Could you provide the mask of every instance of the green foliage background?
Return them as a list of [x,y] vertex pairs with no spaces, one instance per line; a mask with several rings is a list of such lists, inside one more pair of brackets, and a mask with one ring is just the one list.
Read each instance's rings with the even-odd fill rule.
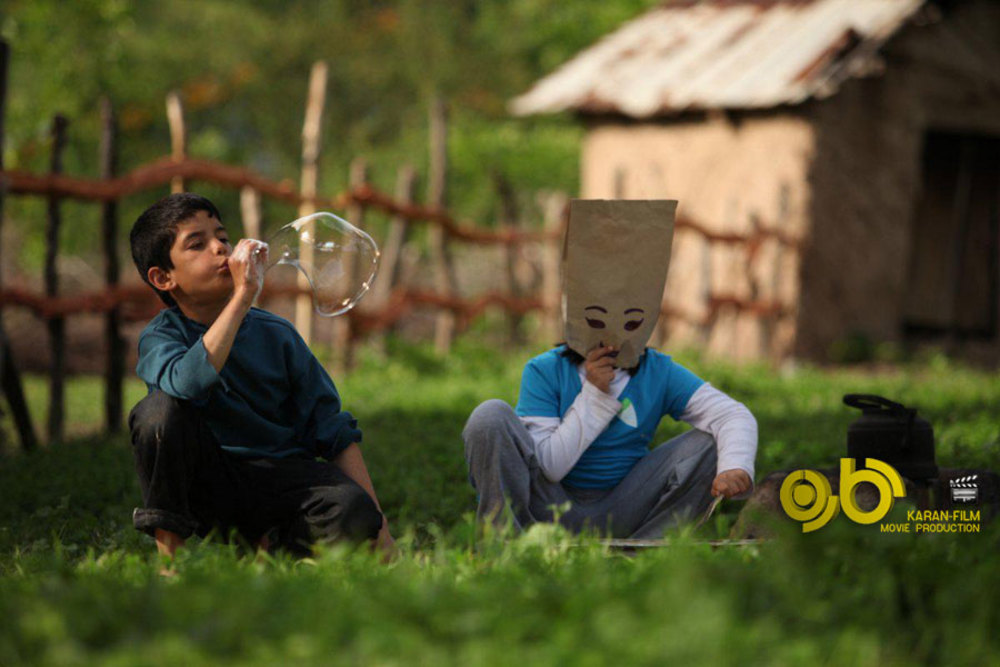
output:
[[[587,45],[651,5],[655,0],[617,0],[595,3],[548,0],[386,0],[372,3],[353,0],[186,0],[135,2],[120,0],[6,0],[0,19],[0,33],[13,50],[4,159],[6,167],[45,172],[48,168],[51,117],[60,112],[70,118],[66,173],[96,178],[100,97],[109,96],[120,116],[122,172],[170,152],[164,96],[178,89],[185,103],[190,155],[249,166],[273,179],[298,178],[305,97],[310,67],[318,59],[327,60],[330,72],[321,163],[321,190],[332,194],[344,188],[350,159],[364,155],[372,165],[374,182],[391,192],[397,167],[410,163],[426,174],[428,102],[437,94],[451,104],[449,201],[461,216],[490,224],[497,208],[492,174],[503,174],[515,186],[525,220],[537,220],[533,192],[543,189],[577,190],[580,126],[570,118],[512,119],[506,112],[506,102]],[[15,225],[24,268],[38,269],[42,254],[43,202],[13,198],[8,203],[8,225]],[[98,209],[93,206],[69,206],[62,240],[68,252],[85,254],[97,251]],[[165,193],[147,193],[129,198],[122,213],[124,228],[152,200]],[[234,220],[238,209],[237,193],[200,187]],[[266,225],[282,225],[294,216],[292,208],[272,204],[264,209]]]

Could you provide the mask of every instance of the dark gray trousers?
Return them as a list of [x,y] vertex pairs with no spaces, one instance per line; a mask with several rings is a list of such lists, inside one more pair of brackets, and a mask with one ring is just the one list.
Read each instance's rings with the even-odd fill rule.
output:
[[134,455],[144,506],[133,511],[134,527],[153,535],[158,527],[186,538],[194,533],[204,536],[216,528],[225,536],[234,528],[251,544],[267,533],[275,545],[301,555],[309,554],[310,544],[344,539],[359,541],[375,538],[382,524],[382,516],[370,496],[335,464],[306,457],[242,459],[225,451],[218,444],[193,405],[155,390],[136,405],[128,417]]
[[558,522],[574,533],[590,528],[614,538],[659,538],[668,529],[701,515],[712,502],[710,488],[716,473],[717,452],[714,437],[703,431],[693,429],[660,445],[640,460],[617,486],[611,489],[578,489],[548,480],[539,466],[532,437],[509,405],[502,400],[489,400],[476,407],[462,432],[470,480],[478,495],[477,519],[505,523],[509,506],[514,525],[522,530],[537,522],[551,522],[558,516]]

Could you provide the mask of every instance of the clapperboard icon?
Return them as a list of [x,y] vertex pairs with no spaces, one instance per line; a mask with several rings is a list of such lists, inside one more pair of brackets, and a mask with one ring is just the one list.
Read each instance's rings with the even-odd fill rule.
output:
[[960,503],[978,503],[978,486],[976,482],[978,475],[971,475],[950,480],[951,498],[953,502]]

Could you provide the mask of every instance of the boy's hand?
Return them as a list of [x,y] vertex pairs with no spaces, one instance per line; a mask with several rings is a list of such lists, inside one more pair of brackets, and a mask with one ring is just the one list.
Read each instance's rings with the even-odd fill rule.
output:
[[749,490],[752,485],[752,481],[746,471],[739,469],[733,469],[720,472],[712,483],[711,492],[712,496],[717,496],[722,495],[728,498],[742,494]]
[[610,392],[610,384],[614,376],[614,358],[612,354],[616,349],[612,346],[597,346],[586,355],[584,363],[587,381],[606,393]]
[[254,239],[240,239],[227,261],[234,284],[234,294],[248,303],[252,303],[260,293],[263,285],[268,256],[268,245],[262,241]]

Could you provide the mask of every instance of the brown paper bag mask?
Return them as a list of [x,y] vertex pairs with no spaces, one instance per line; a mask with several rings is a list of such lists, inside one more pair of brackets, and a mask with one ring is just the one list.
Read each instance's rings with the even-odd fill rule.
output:
[[600,200],[571,200],[570,216],[563,252],[563,283],[562,316],[568,347],[583,356],[599,345],[610,345],[620,349],[614,364],[620,368],[631,368],[637,364],[653,331],[659,315],[670,257],[677,200],[630,201]]

